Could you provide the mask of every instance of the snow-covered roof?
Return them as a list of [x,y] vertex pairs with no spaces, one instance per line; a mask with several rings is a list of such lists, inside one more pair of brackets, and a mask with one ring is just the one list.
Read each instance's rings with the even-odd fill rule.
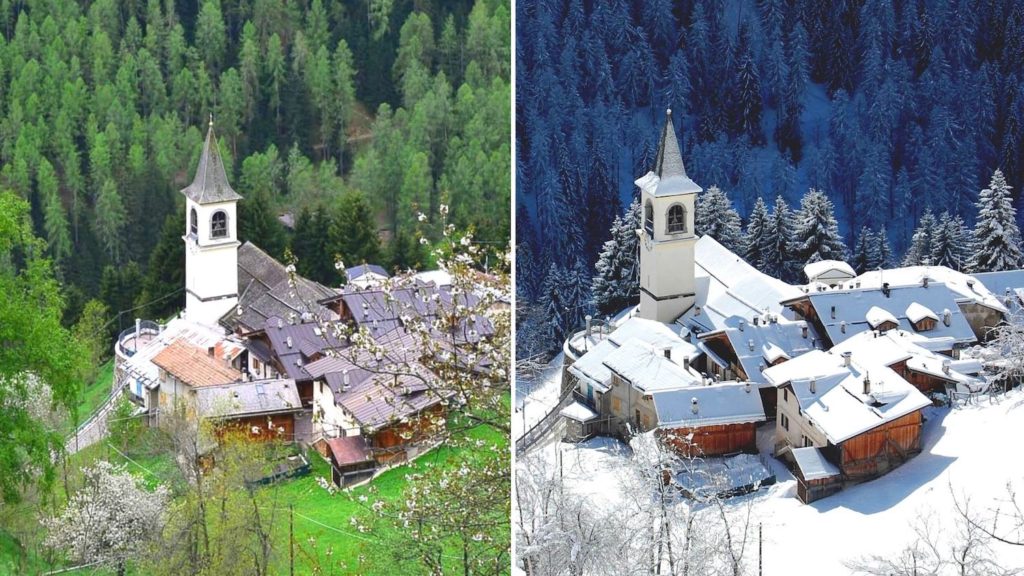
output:
[[796,448],[792,450],[793,457],[804,479],[808,481],[826,478],[840,475],[840,470],[833,464],[827,460],[818,448],[814,447],[804,447],[802,448]]
[[928,308],[916,302],[912,302],[907,308],[905,312],[906,317],[913,323],[917,323],[924,319],[929,318],[937,322],[939,318],[937,314]]
[[686,175],[671,115],[671,109],[666,113],[666,120],[661,133],[655,164],[651,171],[635,181],[636,185],[653,196],[668,196],[699,193],[702,189]]
[[818,278],[829,273],[829,276],[836,279],[856,277],[856,273],[850,265],[844,261],[834,260],[820,260],[820,261],[809,263],[804,268],[804,272],[809,281],[813,282]]
[[755,387],[745,383],[729,382],[654,393],[653,399],[658,417],[658,426],[663,428],[692,427],[760,422],[766,420],[760,395]]
[[[833,344],[837,344],[861,332],[873,329],[874,325],[868,320],[878,320],[884,316],[876,312],[869,312],[874,308],[880,309],[896,320],[900,328],[906,331],[915,331],[905,313],[911,305],[916,303],[940,315],[940,320],[933,329],[924,333],[931,338],[952,337],[955,343],[973,343],[976,338],[973,330],[957,304],[958,293],[942,282],[934,282],[926,288],[921,284],[906,286],[890,286],[887,291],[877,287],[839,288],[817,292],[810,292],[785,303],[792,305],[804,299],[809,301],[825,329],[829,339]],[[943,317],[948,310],[950,322],[947,327]]]
[[595,412],[588,407],[578,402],[573,402],[560,411],[560,415],[581,422],[587,422],[594,419],[598,416]]
[[[846,285],[859,285],[863,288],[881,288],[884,283],[888,283],[890,287],[922,286],[924,278],[928,278],[930,284],[941,283],[954,293],[957,300],[969,300],[1005,313],[1006,309],[1000,299],[984,284],[975,281],[973,276],[942,266],[912,266],[906,267],[866,272],[847,282]],[[942,310],[934,307],[928,306],[934,310]]]
[[812,350],[813,331],[808,328],[808,337],[804,338],[803,333],[807,323],[803,321],[794,321],[779,317],[775,322],[770,320],[769,315],[759,315],[755,325],[752,318],[743,318],[733,317],[724,320],[725,329],[703,335],[705,338],[714,334],[725,334],[748,380],[764,384],[768,383],[760,373],[768,366],[780,359],[791,359]]
[[700,383],[702,378],[692,369],[685,370],[664,355],[663,351],[652,347],[639,339],[631,339],[605,357],[604,364],[614,372],[618,374],[640,391],[646,393],[676,389]]
[[871,306],[865,314],[865,319],[872,328],[876,328],[885,323],[899,324],[899,320],[893,314],[886,310],[877,306]]
[[603,363],[606,357],[619,347],[610,340],[606,339],[600,342],[577,360],[569,368],[570,373],[589,382],[600,392],[606,392],[611,379],[611,370]]
[[813,351],[765,371],[766,377],[776,386],[790,384],[804,415],[818,427],[834,445],[929,405],[930,400],[890,368],[868,354],[853,353],[848,367],[841,355],[829,352]]
[[675,322],[698,332],[706,332],[726,328],[726,319],[731,317],[750,318],[754,315],[771,315],[792,318],[792,314],[779,303],[804,294],[800,289],[760,272],[709,236],[703,236],[695,243],[695,279],[696,295],[694,305]]

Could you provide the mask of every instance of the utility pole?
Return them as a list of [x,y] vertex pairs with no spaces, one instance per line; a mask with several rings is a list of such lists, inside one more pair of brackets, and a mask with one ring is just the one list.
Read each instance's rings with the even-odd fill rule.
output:
[[762,524],[763,523],[759,522],[758,529],[758,575],[763,576],[763,563],[762,550],[763,546],[762,533]]
[[294,576],[294,532],[293,528],[294,522],[294,517],[293,504],[289,504],[289,525],[290,547],[290,575]]

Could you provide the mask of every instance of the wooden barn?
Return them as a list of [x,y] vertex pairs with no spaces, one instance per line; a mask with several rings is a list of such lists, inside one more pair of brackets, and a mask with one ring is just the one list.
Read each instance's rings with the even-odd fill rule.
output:
[[332,480],[335,485],[342,488],[358,484],[371,479],[377,471],[377,463],[374,459],[364,436],[359,435],[325,439],[320,442],[326,449],[332,468]]
[[756,428],[758,423],[766,420],[760,395],[750,383],[721,383],[708,386],[688,388],[652,394],[658,420],[655,436],[665,445],[670,447],[683,457],[704,456],[713,456],[743,452],[756,453]]
[[199,417],[213,422],[218,438],[229,431],[242,431],[252,439],[292,442],[295,434],[295,415],[303,410],[294,381],[286,379],[247,382],[238,382],[230,384],[198,388],[195,392],[196,410]]
[[842,475],[838,467],[827,460],[818,448],[810,447],[793,449],[792,454],[794,461],[794,474],[797,480],[797,497],[806,504],[834,494],[842,490]]

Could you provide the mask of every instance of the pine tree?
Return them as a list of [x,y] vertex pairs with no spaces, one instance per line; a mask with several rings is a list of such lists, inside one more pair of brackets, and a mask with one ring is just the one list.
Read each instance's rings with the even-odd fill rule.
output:
[[770,219],[766,205],[762,198],[758,196],[748,221],[744,244],[746,248],[744,258],[747,262],[759,270],[765,271],[765,253],[769,251],[771,247],[767,244],[767,235]]
[[951,229],[952,220],[948,211],[944,211],[941,215],[937,226],[932,237],[930,261],[931,265],[948,267],[954,269],[959,269],[960,265],[956,260],[954,237],[955,231]]
[[695,231],[698,236],[708,235],[715,239],[726,248],[738,254],[743,253],[743,241],[741,227],[741,220],[726,193],[716,186],[712,186],[698,196],[696,204],[695,224]]
[[144,306],[143,317],[152,318],[164,318],[185,307],[185,296],[182,288],[185,284],[184,274],[185,264],[185,246],[181,238],[181,220],[178,214],[172,213],[166,217],[157,244],[151,253],[141,293],[136,304]]
[[792,224],[793,214],[783,198],[780,194],[775,201],[772,214],[767,221],[764,231],[764,248],[761,255],[761,271],[774,277],[787,281],[796,281],[790,250],[793,229]]
[[596,274],[593,278],[591,289],[594,304],[599,312],[603,314],[614,313],[636,301],[639,297],[638,264],[638,238],[636,231],[640,225],[640,201],[633,201],[625,215],[616,217],[610,230],[611,238],[603,244],[603,248],[595,265]]
[[238,209],[238,235],[240,242],[250,241],[258,246],[268,254],[277,259],[283,258],[287,241],[285,229],[277,217],[266,189],[261,187],[256,189],[252,194],[246,196],[245,201],[240,203]]
[[874,254],[875,248],[875,239],[874,235],[870,229],[865,226],[860,229],[854,250],[852,266],[859,274],[875,268],[875,258]]
[[875,242],[876,266],[883,269],[890,267],[892,260],[892,250],[890,246],[886,230],[883,228],[875,235]]
[[906,253],[903,260],[903,266],[907,266],[926,265],[930,263],[932,251],[932,237],[936,230],[938,224],[930,209],[927,209],[920,219],[912,237],[911,244]]
[[565,340],[568,328],[567,310],[565,304],[565,289],[568,283],[566,271],[552,261],[542,284],[539,304],[544,313],[545,323],[542,333],[552,346],[559,345]]
[[1021,236],[1016,221],[1016,212],[1011,203],[1010,191],[1011,187],[1007,184],[1002,172],[997,169],[994,173],[988,188],[982,190],[979,195],[977,204],[978,216],[974,232],[975,252],[971,260],[970,267],[973,272],[983,272],[1016,269],[1022,267]]
[[824,192],[812,188],[802,197],[800,210],[796,213],[796,227],[793,240],[793,250],[802,265],[824,260],[844,260],[846,251],[838,229],[838,223],[835,217],[833,205]]

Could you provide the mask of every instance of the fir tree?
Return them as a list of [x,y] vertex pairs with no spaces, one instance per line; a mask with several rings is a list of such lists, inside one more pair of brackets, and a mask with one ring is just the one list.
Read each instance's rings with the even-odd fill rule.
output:
[[875,236],[875,248],[876,266],[884,269],[890,267],[892,260],[892,250],[890,246],[886,230],[883,227]]
[[611,238],[604,243],[603,248],[595,265],[596,274],[593,278],[592,286],[593,302],[598,311],[603,314],[613,313],[634,302],[639,298],[638,264],[638,238],[636,231],[640,225],[640,201],[634,201],[623,216],[615,218],[610,230]]
[[764,248],[761,254],[761,271],[774,277],[787,281],[795,281],[794,267],[791,262],[792,224],[793,215],[783,197],[779,194],[776,198],[771,216],[767,221],[764,231]]
[[1022,266],[1021,238],[1019,229],[1016,223],[1016,212],[1011,202],[1010,187],[1006,182],[1002,172],[997,169],[994,173],[988,188],[982,190],[979,195],[977,204],[978,216],[974,231],[975,249],[970,265],[973,272],[983,272],[1016,269]]
[[699,195],[696,203],[695,226],[695,231],[698,236],[708,235],[715,239],[726,248],[738,254],[743,253],[742,245],[743,241],[741,227],[741,220],[726,193],[716,186],[712,186]]
[[745,241],[746,250],[743,258],[750,264],[759,270],[765,270],[765,254],[772,248],[767,244],[768,238],[767,234],[770,223],[770,218],[764,200],[758,197],[751,213],[747,226]]
[[565,288],[568,283],[566,271],[552,261],[542,284],[539,300],[539,304],[543,312],[544,327],[541,331],[546,340],[550,342],[552,347],[564,341],[568,327],[567,311],[565,304]]
[[864,225],[859,232],[854,250],[852,266],[859,274],[875,268],[876,258],[874,254],[876,249],[874,233]]
[[152,252],[143,282],[143,287],[137,305],[144,305],[143,317],[152,318],[163,318],[183,308],[185,304],[185,295],[181,290],[185,283],[184,275],[185,265],[185,246],[181,238],[181,219],[176,213],[166,216],[158,242]]
[[929,208],[922,216],[912,237],[911,244],[904,257],[903,266],[907,266],[926,265],[930,263],[932,251],[932,237],[936,230],[937,222]]
[[796,213],[796,226],[793,241],[793,252],[802,265],[824,260],[845,260],[846,249],[840,236],[832,202],[823,192],[812,188],[802,197],[800,210]]

